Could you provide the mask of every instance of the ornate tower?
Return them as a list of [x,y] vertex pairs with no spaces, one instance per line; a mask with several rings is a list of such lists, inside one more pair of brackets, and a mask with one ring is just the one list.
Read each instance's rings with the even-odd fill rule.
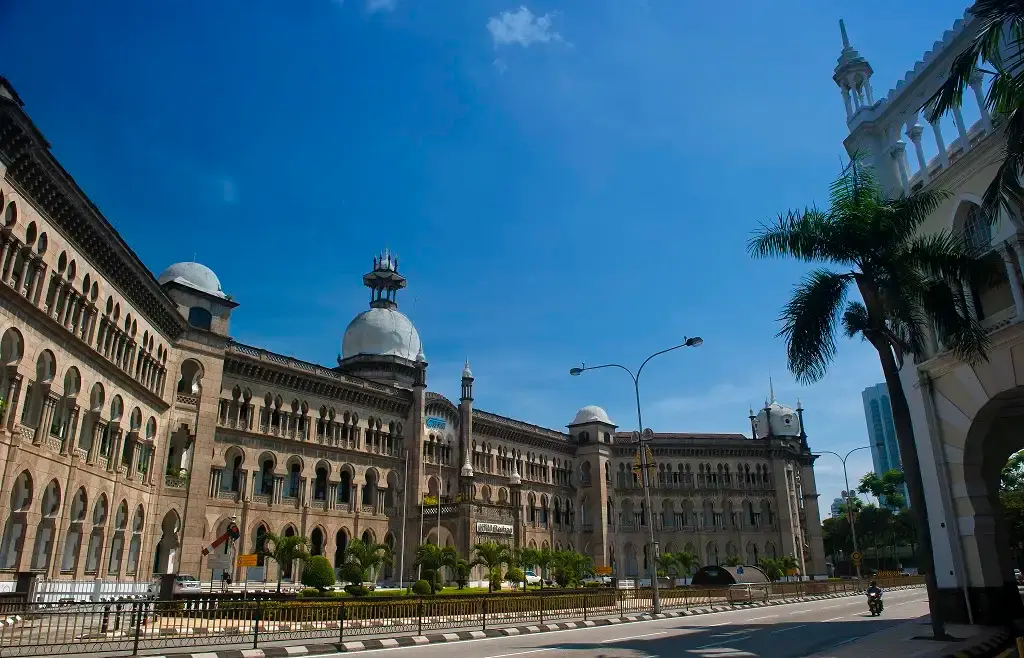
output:
[[874,105],[873,91],[869,82],[873,72],[869,63],[851,44],[846,30],[844,20],[839,20],[842,38],[843,48],[834,71],[833,79],[840,88],[844,102],[848,121],[852,120],[853,116],[863,108]]

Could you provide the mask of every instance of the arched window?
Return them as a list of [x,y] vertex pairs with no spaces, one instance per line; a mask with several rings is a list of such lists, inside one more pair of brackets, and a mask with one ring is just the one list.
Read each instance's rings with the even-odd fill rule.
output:
[[209,310],[199,307],[193,307],[189,309],[188,321],[189,325],[200,329],[209,330],[211,329],[212,321],[212,316]]
[[983,213],[981,207],[975,204],[970,204],[970,208],[965,219],[963,231],[964,238],[970,248],[978,254],[987,250],[991,244],[992,232],[992,228]]

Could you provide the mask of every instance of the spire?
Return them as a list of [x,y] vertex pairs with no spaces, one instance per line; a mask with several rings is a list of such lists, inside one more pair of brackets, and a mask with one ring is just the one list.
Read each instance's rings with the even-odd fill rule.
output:
[[464,463],[461,469],[461,476],[465,478],[471,478],[474,476],[474,472],[471,461],[471,452],[469,443],[466,442],[465,454],[464,459]]
[[772,377],[770,375],[769,379],[770,383],[770,390],[769,395],[770,395],[769,399],[771,403],[775,403],[776,402],[776,398],[774,392]]
[[468,359],[466,359],[463,371],[462,372],[462,379],[472,379],[473,377],[472,371],[471,371]]
[[518,464],[518,460],[513,460],[513,472],[510,478],[510,484],[515,486],[522,485],[522,479],[519,473]]
[[870,65],[851,44],[844,21],[839,20],[843,47],[834,70],[833,80],[840,87],[846,109],[848,121],[863,108],[873,106],[875,102],[870,82],[873,71]]

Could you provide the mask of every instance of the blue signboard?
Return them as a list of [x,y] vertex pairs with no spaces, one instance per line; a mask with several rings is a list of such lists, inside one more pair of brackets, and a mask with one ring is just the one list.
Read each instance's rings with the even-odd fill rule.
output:
[[426,420],[426,427],[432,429],[444,430],[446,427],[446,423],[445,419],[437,417],[428,417]]

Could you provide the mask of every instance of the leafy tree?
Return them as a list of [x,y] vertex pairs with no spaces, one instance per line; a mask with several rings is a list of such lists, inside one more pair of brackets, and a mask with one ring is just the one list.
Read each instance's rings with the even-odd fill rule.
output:
[[591,557],[574,551],[563,550],[554,552],[552,566],[555,580],[561,587],[574,586],[580,586],[583,580],[593,575],[594,571],[593,561]]
[[775,558],[761,558],[758,565],[762,569],[771,581],[778,581],[784,574],[784,570],[779,560]]
[[894,511],[901,509],[906,506],[902,488],[906,481],[904,473],[897,469],[892,469],[879,476],[873,472],[868,472],[861,478],[857,491],[861,493],[869,493],[874,496],[886,507]]
[[505,580],[513,586],[513,590],[519,584],[524,584],[524,592],[525,590],[525,575],[522,569],[517,566],[513,566],[508,569],[505,576]]
[[336,581],[334,570],[326,557],[317,555],[311,557],[305,561],[301,577],[302,584],[311,588],[315,588],[321,592],[334,585]]
[[538,575],[541,577],[540,588],[544,589],[545,579],[549,575],[549,571],[554,560],[554,552],[548,548],[542,548],[537,551],[534,560],[533,566],[537,567],[539,571]]
[[[536,568],[541,558],[539,549],[533,548],[523,548],[513,554],[513,563],[520,568],[523,574],[522,583],[524,592],[527,590],[526,571],[530,569]],[[543,586],[543,582],[540,584]]]
[[684,551],[677,552],[667,552],[662,554],[658,561],[658,566],[663,569],[666,575],[678,577],[689,576],[700,566],[696,555],[690,552]]
[[1024,491],[1024,451],[1019,451],[1010,457],[1001,472],[1000,481],[1000,492],[1015,492]]
[[[417,548],[415,565],[421,567],[424,578],[430,582],[431,594],[436,594],[436,587],[441,569],[445,567],[455,571],[459,557],[458,553],[454,547],[439,547],[435,544],[428,543],[422,545]],[[429,571],[430,577],[426,577]]]
[[268,532],[265,536],[263,547],[260,553],[267,559],[271,559],[278,565],[277,582],[277,592],[280,592],[284,570],[288,566],[293,565],[296,560],[306,560],[309,556],[305,548],[308,543],[308,538],[296,535],[286,536]]
[[977,0],[969,10],[980,27],[970,45],[954,59],[947,79],[925,106],[926,117],[930,121],[960,106],[964,92],[975,73],[992,76],[991,86],[985,98],[985,107],[991,116],[1000,118],[1003,125],[1005,143],[1002,163],[982,198],[985,215],[994,219],[1000,208],[1019,229],[1024,229],[1017,216],[1024,203],[1024,188],[1021,183],[1024,171],[1024,60],[1021,56],[1024,40],[1021,24],[1024,19],[1024,7],[1019,0]]
[[488,591],[493,592],[495,583],[500,587],[502,568],[512,561],[512,553],[508,546],[494,542],[477,543],[473,548],[475,555],[471,566],[481,565],[485,567],[488,579]]
[[[869,169],[855,156],[831,187],[829,209],[810,208],[782,213],[775,224],[763,226],[751,239],[747,248],[754,257],[788,257],[808,263],[824,263],[833,266],[814,269],[796,288],[781,314],[783,326],[778,335],[786,340],[789,369],[800,383],[809,384],[824,378],[836,352],[836,335],[840,328],[847,337],[861,337],[877,351],[888,390],[898,442],[913,509],[918,519],[919,543],[928,563],[926,568],[932,626],[935,637],[946,637],[934,573],[925,497],[909,408],[899,375],[906,358],[924,357],[930,342],[929,326],[934,323],[945,345],[960,359],[971,364],[985,359],[989,340],[959,290],[962,282],[994,281],[994,272],[986,261],[978,260],[961,235],[946,231],[917,236],[924,221],[948,195],[929,189],[893,199],[887,198]],[[861,300],[846,302],[852,287],[859,293]]]
[[366,542],[359,539],[352,539],[347,546],[344,554],[343,573],[347,580],[357,584],[368,581],[374,580],[381,567],[393,564],[392,550],[386,545],[372,541]]
[[726,557],[723,563],[726,567],[733,567],[742,566],[743,562],[739,556],[733,555]]
[[459,557],[456,561],[454,569],[453,569],[455,581],[459,589],[463,589],[468,583],[471,570],[471,566],[469,562],[463,558]]

